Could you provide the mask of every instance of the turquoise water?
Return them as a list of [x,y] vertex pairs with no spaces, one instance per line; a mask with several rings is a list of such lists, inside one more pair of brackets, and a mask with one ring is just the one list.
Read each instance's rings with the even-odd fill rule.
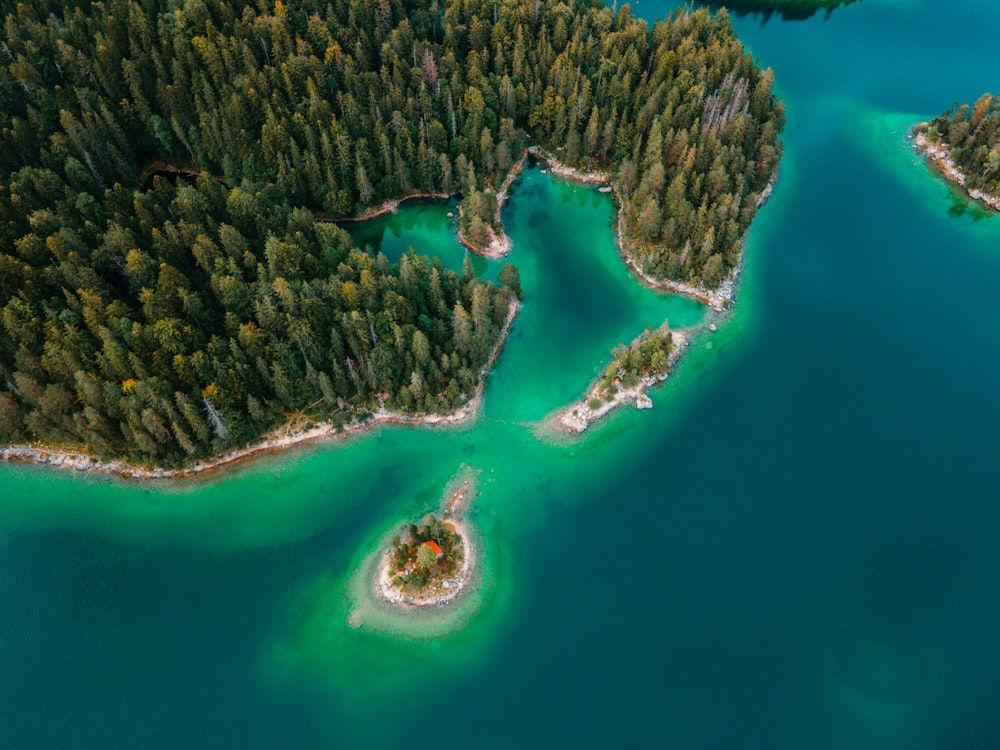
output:
[[[388,214],[370,221],[344,223],[343,227],[350,233],[356,245],[376,253],[381,251],[394,264],[402,255],[410,249],[439,258],[446,267],[460,272],[466,252],[455,233],[457,202],[452,200],[414,200],[403,203],[403,210]],[[493,264],[477,258],[482,264],[481,268]]]
[[[581,392],[614,344],[665,318],[683,327],[706,320],[699,305],[653,295],[628,278],[611,245],[611,203],[590,189],[554,182],[536,170],[525,174],[504,214],[526,291],[524,311],[490,381],[480,422],[454,430],[381,429],[348,443],[304,448],[211,480],[163,488],[68,476],[32,467],[0,466],[0,746],[14,748],[404,747],[420,736],[454,747],[901,748],[993,748],[1000,734],[995,705],[1000,689],[1000,568],[996,374],[1000,369],[1000,222],[960,203],[910,152],[905,127],[990,89],[1000,56],[994,40],[1000,8],[983,0],[950,3],[865,0],[804,22],[737,18],[738,31],[764,64],[772,66],[789,115],[780,183],[751,230],[740,306],[718,334],[701,336],[646,413],[627,409],[576,441],[539,441],[533,424]],[[462,463],[482,471],[474,514],[484,552],[481,590],[452,614],[405,626],[370,605],[358,580],[387,530],[433,506]],[[400,212],[395,230],[364,227],[389,255],[411,244],[456,268],[463,259],[438,205]],[[642,1],[638,10],[651,18],[671,5]]]

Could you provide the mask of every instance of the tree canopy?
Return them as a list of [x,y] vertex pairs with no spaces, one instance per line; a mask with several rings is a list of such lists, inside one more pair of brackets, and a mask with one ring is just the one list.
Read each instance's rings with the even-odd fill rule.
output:
[[461,568],[465,555],[463,539],[454,529],[453,525],[434,515],[427,515],[419,525],[411,524],[392,540],[389,562],[389,577],[399,589],[407,593],[417,593],[454,576]]
[[668,374],[670,367],[670,355],[674,348],[671,332],[664,326],[658,329],[648,328],[639,337],[629,345],[619,344],[612,353],[612,360],[606,367],[599,380],[597,391],[601,398],[612,398],[619,384],[627,388],[635,386],[642,377],[649,375],[655,376]]
[[339,418],[381,402],[406,411],[448,410],[467,397],[498,335],[518,276],[505,274],[513,289],[502,289],[410,254],[395,265],[358,251],[330,220],[352,216],[383,201],[425,192],[461,196],[465,234],[480,243],[497,220],[495,190],[528,144],[536,143],[569,164],[609,169],[623,202],[625,236],[651,274],[715,283],[738,261],[741,238],[777,165],[783,113],[771,90],[772,72],[760,70],[735,37],[725,12],[679,11],[652,27],[597,0],[344,0],[255,0],[25,0],[4,16],[0,62],[0,442],[34,439],[87,446],[100,455],[172,466],[247,441],[306,408]]

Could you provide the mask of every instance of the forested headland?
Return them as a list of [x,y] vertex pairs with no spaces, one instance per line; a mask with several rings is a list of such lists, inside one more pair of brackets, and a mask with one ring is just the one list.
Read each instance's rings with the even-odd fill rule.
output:
[[628,345],[620,344],[613,351],[611,361],[592,385],[583,399],[554,415],[552,422],[557,428],[579,433],[621,405],[634,401],[637,408],[644,409],[652,407],[652,402],[646,393],[647,389],[665,380],[688,343],[688,335],[682,332],[673,332],[665,322],[659,329],[648,328],[636,339]]
[[949,111],[915,128],[922,149],[929,152],[928,144],[958,172],[947,175],[957,181],[975,198],[982,200],[995,208],[1000,208],[1000,97],[985,93],[973,105],[956,103]]
[[[528,144],[538,144],[566,163],[611,171],[622,204],[626,239],[651,274],[715,284],[738,262],[741,240],[780,156],[781,107],[771,92],[772,73],[762,72],[736,39],[725,13],[679,11],[652,27],[596,0],[568,3],[551,0],[351,0],[339,3],[205,0],[27,0],[3,17],[0,68],[0,443],[40,440],[149,464],[175,466],[252,440],[297,413],[344,420],[377,404],[412,412],[448,411],[467,399],[498,337],[517,283],[495,286],[413,254],[394,265],[356,249],[332,221],[411,194],[446,193],[462,197],[462,234],[478,247],[498,225],[495,192]],[[501,278],[517,281],[512,267]]]

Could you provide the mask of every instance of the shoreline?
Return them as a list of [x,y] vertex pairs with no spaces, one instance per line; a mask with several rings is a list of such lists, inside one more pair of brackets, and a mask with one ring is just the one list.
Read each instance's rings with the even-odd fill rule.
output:
[[[607,400],[601,397],[598,391],[600,376],[593,383],[581,399],[560,410],[550,420],[561,431],[581,434],[593,424],[629,401],[634,401],[637,409],[652,409],[653,403],[647,392],[651,388],[667,380],[671,373],[690,343],[689,336],[687,332],[670,330],[673,347],[668,359],[668,370],[664,373],[643,375],[635,386],[625,387],[619,382],[612,397]],[[596,397],[602,401],[601,405],[593,409],[589,407],[588,401]]]
[[[655,291],[679,294],[696,300],[718,312],[723,312],[731,306],[735,300],[745,252],[746,233],[741,241],[740,258],[716,289],[709,289],[702,284],[694,284],[668,279],[657,279],[642,270],[633,251],[626,242],[624,236],[624,204],[608,173],[596,171],[584,172],[564,164],[537,146],[532,146],[526,151],[547,164],[553,175],[584,184],[605,184],[616,202],[615,233],[619,256],[637,279]],[[777,168],[756,202],[758,210],[770,197],[777,179]]]
[[438,193],[416,193],[400,198],[388,199],[378,206],[370,207],[353,217],[333,219],[324,217],[319,220],[325,223],[341,224],[346,223],[357,223],[370,221],[390,213],[395,213],[401,205],[409,201],[430,200],[450,200],[454,197],[450,194]]
[[[714,290],[706,288],[702,283],[694,284],[668,279],[656,279],[642,270],[632,249],[628,247],[624,239],[622,210],[620,205],[616,225],[616,237],[620,255],[633,274],[649,287],[655,290],[677,293],[699,301],[717,312],[724,312],[734,304],[737,295],[739,280],[745,258],[746,232],[740,242],[740,256],[738,262]],[[771,196],[777,180],[777,169],[758,198],[757,205],[758,211]]]
[[930,125],[926,122],[916,124],[912,127],[909,136],[914,142],[914,147],[918,154],[924,156],[926,161],[938,168],[944,180],[961,188],[969,198],[1000,212],[1000,197],[985,192],[977,188],[968,188],[967,183],[967,176],[951,157],[950,148],[943,144],[931,141],[924,132],[918,129]]
[[460,568],[453,576],[441,582],[440,588],[425,596],[406,594],[392,584],[390,577],[391,547],[383,552],[374,577],[373,586],[376,595],[388,604],[405,609],[421,609],[440,606],[453,602],[468,588],[477,559],[471,533],[463,521],[464,512],[477,494],[477,471],[467,469],[451,479],[445,492],[445,500],[442,505],[441,518],[451,524],[456,534],[461,538],[463,547],[463,560]]
[[510,302],[506,321],[486,363],[481,367],[479,381],[473,394],[462,406],[446,414],[411,415],[379,409],[360,422],[352,422],[338,427],[329,422],[323,422],[304,430],[293,431],[293,423],[288,423],[274,430],[257,443],[233,450],[216,458],[197,462],[192,466],[176,469],[148,468],[121,461],[103,461],[86,452],[24,445],[3,446],[0,450],[0,461],[15,463],[30,463],[68,470],[109,474],[122,479],[153,480],[187,479],[230,468],[238,464],[308,442],[329,438],[347,438],[382,424],[424,426],[457,425],[476,416],[480,409],[489,372],[505,345],[512,325],[520,309],[520,302],[515,298]]
[[530,155],[547,164],[552,174],[566,179],[584,184],[607,184],[617,194],[611,182],[610,173],[596,171],[584,172],[563,163],[547,152],[537,146],[531,146],[525,151]]

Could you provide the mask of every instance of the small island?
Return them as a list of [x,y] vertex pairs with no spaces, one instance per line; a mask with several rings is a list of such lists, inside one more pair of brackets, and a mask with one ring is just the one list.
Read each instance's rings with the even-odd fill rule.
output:
[[468,530],[462,522],[462,514],[475,493],[475,475],[467,470],[455,478],[446,493],[447,500],[440,514],[428,514],[420,522],[402,526],[385,551],[377,570],[375,588],[379,596],[391,604],[407,607],[429,607],[447,604],[457,599],[471,580],[475,559],[475,550]]
[[652,401],[646,393],[647,389],[667,378],[671,369],[687,345],[688,339],[683,333],[673,332],[665,324],[658,329],[649,328],[628,346],[620,345],[614,350],[613,359],[587,393],[583,400],[572,405],[557,416],[557,422],[560,428],[578,433],[583,432],[594,422],[626,402],[633,401],[638,409],[652,408]]
[[973,105],[961,104],[932,120],[915,125],[912,134],[915,146],[940,172],[945,179],[963,189],[969,197],[995,210],[1000,210],[1000,120],[1000,97],[985,94]]

